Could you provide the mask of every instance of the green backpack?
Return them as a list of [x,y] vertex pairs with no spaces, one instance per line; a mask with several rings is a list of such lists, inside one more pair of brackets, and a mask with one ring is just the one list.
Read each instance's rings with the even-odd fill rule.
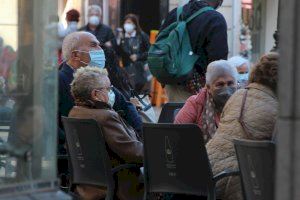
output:
[[174,84],[181,83],[188,79],[192,74],[194,66],[197,60],[205,58],[204,54],[198,55],[194,54],[192,48],[190,41],[189,34],[187,28],[187,24],[191,21],[196,17],[205,12],[211,10],[215,10],[211,7],[205,7],[196,12],[192,16],[185,20],[181,20],[180,17],[183,11],[183,7],[177,7],[177,21],[173,23],[159,33],[155,43],[151,46],[148,55],[148,62],[150,70],[154,77],[156,77],[159,82],[163,84]]

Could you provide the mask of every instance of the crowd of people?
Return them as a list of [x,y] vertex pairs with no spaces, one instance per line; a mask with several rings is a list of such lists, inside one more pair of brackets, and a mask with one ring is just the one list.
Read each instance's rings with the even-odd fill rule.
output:
[[[277,53],[267,53],[252,67],[248,60],[240,56],[236,56],[227,60],[228,53],[227,28],[225,19],[216,9],[222,5],[223,0],[191,0],[183,8],[184,13],[183,18],[187,18],[204,7],[210,7],[215,8],[200,15],[188,24],[187,28],[190,34],[190,41],[195,53],[204,54],[204,59],[200,59],[196,62],[191,76],[181,83],[164,85],[170,102],[186,102],[175,117],[174,124],[198,124],[204,139],[211,164],[214,173],[218,173],[225,169],[239,169],[232,141],[236,139],[265,140],[272,140],[278,112],[277,86],[279,58]],[[102,9],[96,5],[91,5],[88,11],[88,24],[78,30],[70,31],[63,37],[62,52],[63,61],[59,68],[59,153],[66,153],[65,145],[64,128],[61,121],[61,116],[86,119],[95,119],[103,129],[103,134],[107,145],[107,149],[113,166],[122,163],[133,163],[142,164],[143,159],[142,117],[139,112],[139,102],[132,99],[132,92],[139,94],[149,94],[151,75],[147,62],[148,51],[150,47],[149,38],[147,34],[143,32],[137,15],[129,14],[124,18],[123,25],[124,33],[121,38],[117,40],[111,28],[101,23]],[[143,185],[137,180],[141,172],[132,170],[126,170],[117,174],[117,195],[119,199],[143,199]],[[224,179],[217,185],[218,197],[225,200],[233,200],[242,199],[241,184],[238,176]],[[95,199],[104,198],[106,189],[85,185],[78,185],[77,193],[85,199]],[[176,20],[176,8],[169,13],[160,30],[161,32]],[[78,21],[80,15],[73,10],[67,13],[67,21]]]

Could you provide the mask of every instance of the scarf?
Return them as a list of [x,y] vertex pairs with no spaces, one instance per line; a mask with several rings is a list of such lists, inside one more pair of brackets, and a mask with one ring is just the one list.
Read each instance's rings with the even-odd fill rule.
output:
[[216,112],[215,109],[215,104],[214,104],[212,96],[207,92],[206,99],[202,114],[202,127],[203,137],[206,144],[214,135],[216,131],[217,127],[217,125],[215,119]]

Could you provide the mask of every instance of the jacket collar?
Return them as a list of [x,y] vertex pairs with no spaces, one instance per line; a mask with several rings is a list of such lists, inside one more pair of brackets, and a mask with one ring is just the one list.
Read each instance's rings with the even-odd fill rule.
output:
[[246,88],[246,89],[250,89],[251,88],[259,90],[268,94],[274,98],[276,99],[277,97],[275,93],[269,88],[268,87],[261,84],[255,83],[250,83]]
[[86,25],[86,30],[90,32],[98,32],[99,30],[99,28],[100,30],[103,25],[101,22],[96,28],[95,31],[94,31],[89,28],[89,24]]
[[62,66],[61,71],[65,72],[67,74],[72,74],[72,76],[75,71],[75,69],[74,69],[65,62],[64,62]]
[[103,102],[97,101],[87,101],[89,102],[82,103],[76,102],[76,106],[81,106],[94,109],[105,109],[110,110],[111,108],[112,107],[108,104]]
[[125,33],[125,38],[129,38],[136,37],[137,33],[137,31],[135,30],[130,34],[126,32]]

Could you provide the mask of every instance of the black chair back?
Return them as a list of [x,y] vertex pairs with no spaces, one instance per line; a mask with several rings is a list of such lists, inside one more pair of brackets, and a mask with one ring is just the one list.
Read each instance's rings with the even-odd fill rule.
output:
[[202,196],[207,196],[209,192],[213,192],[213,177],[201,131],[198,126],[191,124],[144,124],[144,164],[145,182],[146,194],[164,192],[182,194],[186,194]]
[[66,134],[66,138],[71,161],[72,169],[72,180],[74,185],[81,184],[85,184],[97,186],[101,186],[108,187],[108,191],[111,192],[114,190],[113,186],[114,184],[111,171],[111,165],[109,157],[106,148],[105,141],[103,137],[101,129],[98,125],[96,121],[92,119],[81,119],[69,118],[63,117],[62,119],[64,126]]
[[244,198],[246,200],[254,200],[252,199],[267,200],[274,199],[274,184],[275,162],[275,144],[271,141],[261,141],[239,140],[235,140],[234,143],[238,161],[239,165],[242,183]]
[[158,123],[173,123],[174,120],[177,113],[175,115],[175,110],[179,108],[179,109],[183,107],[184,105],[184,103],[166,103],[162,108],[161,114],[160,114],[159,118]]

